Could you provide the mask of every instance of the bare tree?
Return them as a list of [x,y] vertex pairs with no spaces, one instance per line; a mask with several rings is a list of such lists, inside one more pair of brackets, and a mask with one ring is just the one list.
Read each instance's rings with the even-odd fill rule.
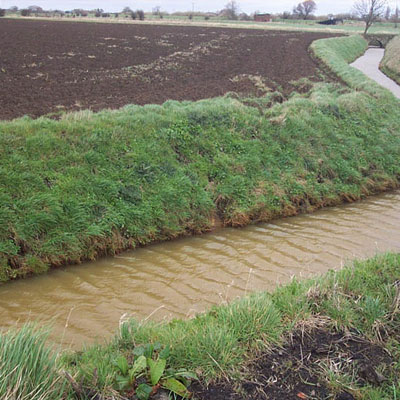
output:
[[386,21],[389,21],[391,16],[392,11],[390,7],[388,5],[385,12],[385,17]]
[[398,7],[396,7],[393,17],[395,24],[395,28],[399,27],[398,26],[399,21],[400,11]]
[[238,19],[238,15],[239,7],[236,1],[234,0],[230,0],[225,6],[224,10],[222,10],[224,15],[226,15],[227,18],[231,20],[236,20]]
[[384,15],[385,10],[387,6],[387,0],[359,0],[354,4],[354,8],[355,14],[361,18],[365,23],[365,28],[364,35],[366,35],[368,30],[372,25],[375,22],[382,16]]
[[316,11],[317,7],[315,1],[311,0],[306,0],[299,4],[293,8],[293,14],[305,20]]

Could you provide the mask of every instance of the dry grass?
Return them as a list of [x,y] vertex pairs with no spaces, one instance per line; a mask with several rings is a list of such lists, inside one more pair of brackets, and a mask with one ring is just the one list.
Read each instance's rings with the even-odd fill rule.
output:
[[389,42],[387,46],[385,51],[385,55],[381,63],[380,67],[384,73],[394,80],[400,84],[400,36],[397,36]]

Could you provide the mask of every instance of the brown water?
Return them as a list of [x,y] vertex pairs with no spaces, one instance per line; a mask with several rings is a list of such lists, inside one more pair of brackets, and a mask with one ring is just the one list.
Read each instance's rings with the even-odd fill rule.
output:
[[222,229],[211,234],[158,244],[126,253],[116,257],[54,271],[46,275],[9,283],[0,287],[0,299],[1,327],[6,328],[31,319],[54,323],[53,340],[63,345],[76,347],[95,338],[108,337],[116,331],[120,317],[126,313],[141,319],[146,318],[158,319],[176,317],[188,317],[209,307],[256,290],[271,290],[278,284],[288,282],[293,275],[305,277],[339,267],[352,258],[364,258],[386,250],[400,250],[400,191],[370,198],[366,201],[320,211],[315,213],[247,227],[243,229]]

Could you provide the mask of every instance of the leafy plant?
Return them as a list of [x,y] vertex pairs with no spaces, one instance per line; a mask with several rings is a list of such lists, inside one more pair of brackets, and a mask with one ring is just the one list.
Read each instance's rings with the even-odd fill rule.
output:
[[139,400],[146,400],[160,388],[165,389],[184,398],[189,398],[191,395],[187,388],[191,380],[198,378],[195,374],[183,369],[176,370],[171,368],[167,368],[167,360],[170,354],[169,346],[162,348],[162,346],[158,343],[134,347],[132,354],[135,360],[130,364],[125,356],[121,355],[116,359],[114,364],[118,371],[115,379],[119,390],[134,390],[135,393]]

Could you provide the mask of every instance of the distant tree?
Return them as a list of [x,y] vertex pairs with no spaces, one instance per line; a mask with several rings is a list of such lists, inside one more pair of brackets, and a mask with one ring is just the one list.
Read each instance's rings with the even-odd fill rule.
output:
[[9,9],[10,12],[14,13],[18,11],[18,7],[16,6],[11,6]]
[[41,13],[43,12],[43,8],[39,7],[41,6],[31,5],[33,6],[29,6],[28,9],[31,13],[35,13],[36,14]]
[[22,9],[21,12],[21,16],[29,16],[31,13],[29,9]]
[[388,22],[389,21],[391,16],[391,12],[392,12],[390,7],[388,5],[385,12],[385,18]]
[[161,7],[159,6],[157,6],[152,9],[152,14],[155,15],[160,15],[161,11]]
[[137,18],[137,13],[133,11],[131,11],[130,15],[132,20],[136,20]]
[[286,11],[282,13],[281,18],[284,19],[291,19],[292,15],[289,11]]
[[104,10],[102,9],[96,9],[94,13],[95,17],[101,17],[103,13]]
[[294,7],[293,12],[293,14],[297,16],[298,18],[306,20],[316,11],[317,7],[317,6],[314,0],[306,0]]
[[4,9],[0,9],[0,17],[4,17],[6,13],[6,10]]
[[129,14],[131,14],[133,12],[131,8],[127,6],[123,8],[122,13]]
[[400,21],[399,20],[400,15],[400,11],[398,7],[396,7],[393,17],[394,22],[395,24],[395,28],[397,28]]
[[143,10],[137,10],[136,13],[139,20],[143,21],[145,18],[145,14]]
[[253,19],[249,16],[251,15],[249,15],[244,12],[242,13],[240,13],[239,18],[242,21],[250,21]]
[[230,20],[237,20],[238,18],[239,7],[236,1],[235,0],[231,0],[226,4],[224,9],[222,10],[222,14],[228,18]]
[[354,5],[355,14],[365,22],[365,28],[364,35],[366,35],[370,27],[384,14],[387,4],[387,0],[358,0]]

